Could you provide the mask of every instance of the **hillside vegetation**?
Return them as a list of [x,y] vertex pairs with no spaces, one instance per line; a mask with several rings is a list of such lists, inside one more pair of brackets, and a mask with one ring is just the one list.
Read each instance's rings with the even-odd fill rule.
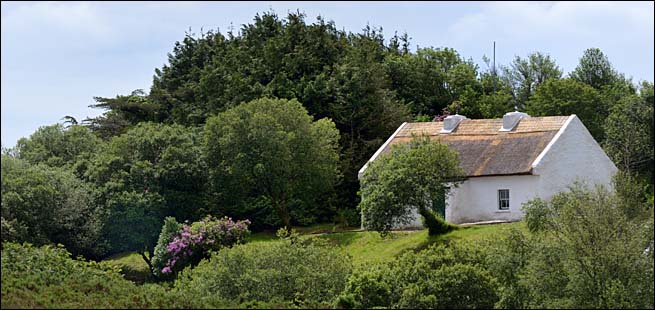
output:
[[[653,308],[653,177],[654,89],[652,81],[634,82],[614,67],[598,47],[582,50],[579,64],[570,72],[563,72],[551,56],[539,50],[500,66],[482,66],[449,47],[412,48],[408,33],[385,38],[381,28],[367,26],[354,34],[321,17],[309,23],[303,13],[293,12],[284,17],[266,11],[236,31],[188,33],[172,46],[166,65],[155,69],[152,87],[109,98],[95,97],[93,107],[105,111],[97,117],[42,126],[11,148],[2,148],[1,167],[2,308],[630,308]],[[610,189],[577,184],[547,200],[535,199],[522,205],[525,222],[453,228],[430,202],[446,193],[445,184],[463,181],[457,153],[436,141],[414,137],[407,147],[399,146],[372,164],[359,182],[358,171],[403,121],[443,121],[452,111],[474,118],[499,118],[515,107],[533,116],[577,115],[619,169]],[[391,231],[394,223],[408,221],[411,210],[419,212],[428,231]],[[364,226],[376,232],[345,229]]]
[[[366,264],[388,261],[406,251],[419,251],[426,248],[432,244],[447,244],[452,241],[478,240],[502,236],[512,227],[525,230],[525,225],[519,221],[514,223],[482,225],[463,227],[443,235],[435,236],[428,236],[427,230],[394,231],[389,236],[383,237],[379,233],[368,231],[361,231],[357,228],[349,228],[350,231],[342,231],[332,232],[333,224],[314,225],[309,227],[298,227],[297,230],[300,234],[300,238],[305,239],[317,238],[326,240],[329,245],[336,246],[341,253],[349,255],[352,259],[353,264],[357,267]],[[139,254],[127,252],[112,256],[104,260],[109,264],[121,268],[125,278],[142,283],[150,277],[148,267]],[[278,239],[273,232],[262,232],[253,234],[247,238],[249,243],[271,242]]]

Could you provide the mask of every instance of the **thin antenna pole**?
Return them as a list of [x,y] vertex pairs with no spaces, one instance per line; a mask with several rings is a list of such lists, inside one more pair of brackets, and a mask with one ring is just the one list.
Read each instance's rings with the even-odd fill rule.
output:
[[494,94],[496,91],[496,79],[497,73],[496,75],[495,57],[495,49],[496,45],[494,40],[493,42],[493,73],[494,77],[493,80],[494,90]]

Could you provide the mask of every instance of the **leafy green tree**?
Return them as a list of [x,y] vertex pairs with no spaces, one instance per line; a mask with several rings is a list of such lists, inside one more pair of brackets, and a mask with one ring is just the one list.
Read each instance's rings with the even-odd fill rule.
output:
[[[645,98],[637,96],[624,97],[616,106],[612,107],[612,111],[604,123],[606,138],[604,145],[605,150],[621,170],[634,174],[640,174],[649,179],[652,179],[654,160],[653,147],[653,110],[652,95],[650,104]],[[652,83],[650,86],[652,94]]]
[[558,80],[552,79],[547,81],[536,89],[535,93],[526,106],[527,113],[533,116],[566,115],[575,114],[579,117],[590,132],[597,141],[602,142],[604,138],[604,133],[602,125],[603,121],[607,115],[607,107],[604,106],[599,92],[593,88],[587,85],[571,79],[562,79]]
[[210,173],[212,190],[220,206],[233,206],[232,216],[245,217],[244,211],[251,203],[261,207],[270,206],[282,224],[288,227],[294,222],[305,222],[304,218],[311,217],[311,211],[322,195],[328,193],[337,181],[338,145],[339,133],[330,119],[313,120],[297,100],[272,99],[264,98],[239,105],[209,119],[205,128],[205,150]]
[[[509,80],[498,74],[498,69],[491,66],[489,60],[486,56],[482,58],[488,68],[481,72],[478,81],[479,87],[470,87],[460,96],[460,100],[456,103],[461,109],[459,114],[465,115],[470,118],[479,119],[499,118],[509,111],[513,110],[515,106],[515,101],[513,96],[514,92]],[[457,106],[451,105],[451,110]]]
[[469,118],[478,119],[500,118],[509,111],[514,110],[513,102],[511,93],[507,92],[504,90],[500,90],[493,93],[479,95],[475,94],[474,97],[466,97],[462,102],[462,107],[460,113],[461,115],[465,115]]
[[604,86],[614,84],[619,79],[619,75],[612,66],[606,55],[598,48],[590,48],[584,51],[583,55],[580,59],[579,65],[569,74],[570,78],[578,82],[586,84],[598,90],[599,90]]
[[291,11],[285,20],[279,18],[273,11],[255,16],[252,23],[242,26],[238,35],[230,31],[224,35],[210,31],[197,36],[189,33],[182,41],[177,43],[169,58],[169,63],[156,73],[149,99],[160,106],[156,113],[162,122],[202,125],[209,116],[262,97],[273,97],[299,100],[315,119],[327,117],[332,118],[341,133],[340,147],[344,155],[339,165],[345,176],[337,186],[338,195],[334,195],[325,211],[317,214],[323,220],[332,217],[336,204],[353,209],[357,202],[357,171],[370,155],[409,115],[403,105],[394,100],[382,63],[388,50],[379,30],[368,27],[360,34],[348,34],[337,29],[333,22],[326,22],[320,15],[312,25],[305,22],[305,14]]
[[[394,224],[408,224],[412,217],[412,210],[418,211],[424,218],[429,219],[433,217],[431,212],[432,202],[443,197],[445,193],[463,179],[464,173],[459,166],[458,154],[450,149],[444,144],[437,141],[431,141],[428,136],[414,137],[408,146],[400,145],[394,146],[390,153],[381,156],[369,164],[362,177],[361,201],[360,206],[362,211],[364,227],[385,233],[391,230]],[[430,234],[436,233],[430,225]]]
[[207,205],[206,185],[207,179],[206,166],[201,155],[201,144],[198,140],[199,130],[178,125],[168,125],[152,123],[140,123],[125,133],[110,140],[106,152],[99,154],[95,157],[86,177],[98,186],[101,194],[100,201],[110,213],[104,231],[111,244],[112,253],[124,251],[138,251],[149,264],[147,253],[152,254],[162,225],[166,216],[173,216],[180,220],[193,220],[210,212]]
[[93,186],[76,178],[71,172],[58,168],[49,167],[43,164],[33,165],[6,155],[2,155],[2,226],[3,230],[2,241],[28,242],[40,245],[51,243],[61,243],[71,252],[76,255],[84,255],[88,257],[97,258],[104,254],[107,249],[101,235],[105,213],[103,208],[99,207],[96,202],[96,193]]
[[568,191],[557,194],[548,202],[538,199],[531,201],[524,206],[528,228],[539,236],[537,250],[525,268],[519,282],[526,286],[530,292],[523,307],[604,308],[653,308],[653,208],[643,203],[641,208],[649,212],[640,212],[643,216],[631,217],[632,212],[625,212],[628,205],[614,194],[601,187],[591,189],[577,182]]
[[409,112],[406,106],[394,99],[393,94],[388,88],[389,82],[381,62],[384,58],[383,39],[380,30],[366,28],[363,34],[348,36],[354,46],[337,66],[329,82],[334,92],[335,99],[329,104],[329,115],[335,123],[341,134],[341,154],[340,169],[344,175],[342,182],[337,186],[338,194],[348,198],[340,202],[347,205],[353,205],[357,203],[356,195],[359,185],[357,178],[357,173],[375,151],[402,122],[409,119]]
[[211,210],[204,209],[206,196],[206,182],[207,178],[206,165],[202,157],[202,150],[199,130],[178,125],[168,125],[152,123],[140,123],[123,135],[116,137],[111,140],[105,153],[100,154],[95,158],[93,168],[88,172],[88,177],[102,188],[107,199],[112,193],[124,192],[147,193],[156,193],[162,197],[166,206],[166,215],[171,215],[181,220],[196,219],[206,214]]
[[399,99],[403,100],[410,108],[413,113],[434,116],[454,101],[459,99],[468,88],[478,88],[478,83],[476,79],[478,67],[471,60],[465,61],[453,48],[421,48],[415,53],[405,53],[401,55],[388,55],[384,61],[385,69],[391,81],[391,89],[395,91]]
[[54,167],[65,167],[74,170],[78,176],[82,176],[86,170],[95,153],[102,152],[104,148],[104,143],[87,128],[83,126],[76,125],[72,125],[67,128],[60,124],[43,126],[38,129],[28,138],[21,138],[17,143],[16,148],[19,158],[33,164],[37,164],[42,163]]
[[142,89],[138,89],[126,96],[122,95],[118,95],[114,98],[93,97],[97,104],[90,105],[91,108],[99,108],[107,110],[102,115],[94,118],[87,118],[82,123],[89,128],[101,138],[107,140],[112,137],[117,136],[127,131],[130,127],[135,125],[140,122],[155,121],[160,119],[159,112],[159,104],[152,102]]
[[561,79],[562,72],[549,55],[545,55],[539,52],[535,52],[530,54],[524,59],[517,55],[508,68],[503,68],[504,78],[508,84],[512,86],[515,105],[522,109],[532,96],[536,87],[550,79]]
[[111,195],[106,201],[106,205],[109,213],[107,223],[103,232],[110,244],[112,253],[132,251],[138,252],[147,264],[150,270],[152,270],[152,256],[158,237],[158,232],[162,225],[162,220],[167,213],[165,207],[163,198],[155,192],[153,193],[129,191],[123,191]]

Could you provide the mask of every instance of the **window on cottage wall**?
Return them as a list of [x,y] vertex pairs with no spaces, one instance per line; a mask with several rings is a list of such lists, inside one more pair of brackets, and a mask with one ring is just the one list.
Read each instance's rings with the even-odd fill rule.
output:
[[509,189],[499,189],[498,192],[498,209],[501,210],[509,210]]

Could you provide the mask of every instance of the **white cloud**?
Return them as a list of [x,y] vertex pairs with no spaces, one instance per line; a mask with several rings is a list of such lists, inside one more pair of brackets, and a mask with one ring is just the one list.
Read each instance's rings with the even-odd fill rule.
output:
[[652,33],[653,17],[653,3],[595,2],[495,2],[481,4],[481,12],[462,17],[449,28],[454,34],[493,33],[510,36],[517,39],[534,37],[536,35],[545,35],[554,36],[563,34],[572,35],[591,35],[598,34],[598,22],[603,20],[606,26],[615,26],[619,28],[636,28],[642,31],[644,27],[649,27]]
[[33,3],[8,4],[3,6],[2,19],[2,37],[8,36],[12,39],[30,39],[34,37],[41,37],[47,41],[65,38],[83,41],[87,44],[90,39],[95,43],[109,40],[115,38],[117,34],[113,29],[109,20],[102,15],[96,3],[74,2],[66,2],[62,3],[52,2],[37,2]]

